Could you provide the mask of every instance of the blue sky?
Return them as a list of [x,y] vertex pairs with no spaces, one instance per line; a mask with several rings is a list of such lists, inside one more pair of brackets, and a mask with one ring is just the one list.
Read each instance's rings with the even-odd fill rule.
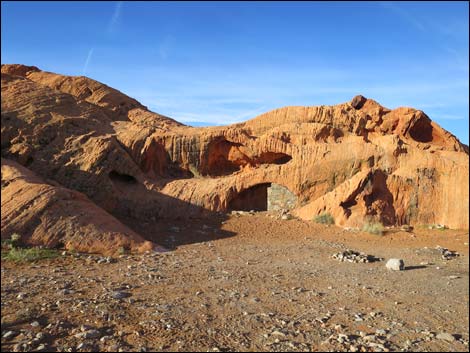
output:
[[70,75],[85,75],[107,84],[137,99],[152,110],[191,125],[225,124],[246,120],[266,111],[288,105],[310,105],[335,104],[348,101],[357,93],[375,99],[387,107],[410,106],[423,110],[434,120],[468,145],[469,113],[469,6],[467,2],[259,2],[234,3],[200,2],[1,2],[1,62],[34,65],[44,70]]

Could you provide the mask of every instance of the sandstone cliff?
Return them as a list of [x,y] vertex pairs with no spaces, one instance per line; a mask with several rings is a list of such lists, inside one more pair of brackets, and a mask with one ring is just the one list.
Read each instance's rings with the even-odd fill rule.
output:
[[[195,128],[183,125],[170,118],[151,112],[137,101],[110,87],[85,77],[70,77],[41,71],[37,68],[20,65],[2,65],[2,108],[1,123],[2,157],[14,160],[44,179],[84,194],[98,206],[119,219],[123,217],[147,221],[165,217],[178,218],[197,217],[238,207],[258,197],[259,189],[272,183],[284,186],[298,198],[293,214],[308,220],[323,212],[332,213],[338,226],[361,226],[367,216],[388,225],[442,223],[452,228],[468,228],[468,148],[432,121],[424,112],[410,108],[387,109],[373,100],[358,96],[351,101],[333,106],[291,107],[276,109],[246,122],[223,127]],[[2,230],[16,231],[4,213],[2,206]]]

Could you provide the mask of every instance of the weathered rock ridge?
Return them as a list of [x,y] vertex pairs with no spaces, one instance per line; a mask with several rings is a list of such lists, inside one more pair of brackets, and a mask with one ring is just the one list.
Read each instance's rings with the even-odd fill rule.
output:
[[[118,219],[127,218],[145,221],[167,217],[176,218],[200,217],[232,209],[241,203],[240,194],[273,183],[286,187],[298,199],[293,214],[308,220],[323,212],[330,212],[338,226],[361,226],[366,218],[373,218],[387,225],[444,224],[452,228],[468,228],[468,191],[469,161],[468,148],[434,122],[424,112],[410,108],[387,109],[373,100],[358,96],[351,101],[333,106],[287,107],[271,111],[246,122],[222,127],[193,128],[152,112],[135,100],[112,88],[88,78],[64,76],[21,65],[2,65],[2,98],[1,137],[2,157],[17,162],[50,184],[84,193],[98,207]],[[26,195],[17,198],[14,192],[4,190],[3,161],[2,164],[2,236],[15,231],[23,231],[25,237],[36,237],[32,227],[17,229],[18,219],[4,211],[3,203],[27,202]],[[40,239],[51,237],[46,228]]]
[[113,254],[121,248],[142,251],[156,249],[151,242],[147,241],[105,211],[94,204],[83,194],[60,186],[47,183],[27,169],[12,161],[1,158],[2,186],[2,232],[11,233],[15,232],[21,235],[27,234],[19,241],[31,245],[42,245],[50,247],[64,246],[65,248],[88,252],[97,252],[105,254]]

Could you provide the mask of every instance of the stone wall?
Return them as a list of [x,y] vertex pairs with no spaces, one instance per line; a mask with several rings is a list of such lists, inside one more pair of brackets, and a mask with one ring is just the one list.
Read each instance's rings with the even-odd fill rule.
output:
[[283,209],[293,209],[297,203],[297,199],[296,195],[291,192],[285,187],[278,184],[272,183],[270,187],[268,187],[267,192],[267,211],[277,211]]

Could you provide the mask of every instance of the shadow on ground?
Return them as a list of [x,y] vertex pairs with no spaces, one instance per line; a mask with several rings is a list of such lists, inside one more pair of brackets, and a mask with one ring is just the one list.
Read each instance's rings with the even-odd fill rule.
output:
[[415,266],[405,266],[404,270],[406,271],[411,270],[422,269],[427,268],[427,266],[421,265],[417,265]]

